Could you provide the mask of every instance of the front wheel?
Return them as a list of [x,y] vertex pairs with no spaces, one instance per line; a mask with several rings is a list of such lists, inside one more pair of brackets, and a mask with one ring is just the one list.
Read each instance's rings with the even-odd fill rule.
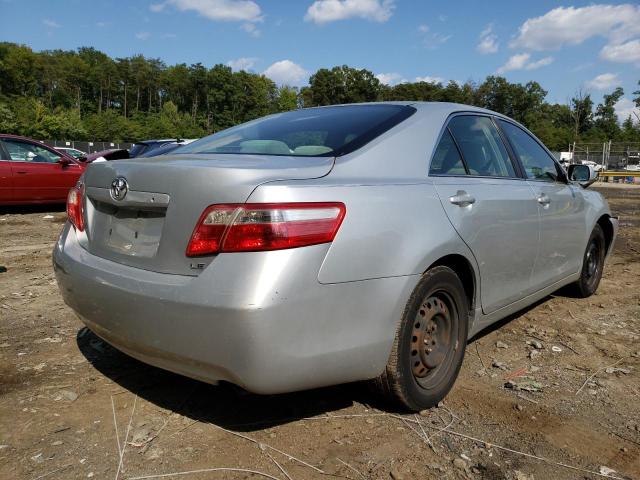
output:
[[438,266],[428,271],[420,281],[409,299],[397,330],[391,353],[385,371],[376,381],[376,386],[388,397],[408,409],[416,411],[434,406],[446,396],[456,379],[462,363],[467,339],[469,307],[463,284],[453,270],[444,266]]
[[583,264],[579,280],[572,285],[574,293],[581,298],[586,298],[594,294],[598,287],[602,276],[606,251],[606,244],[604,234],[600,225],[596,224],[589,239],[583,258]]

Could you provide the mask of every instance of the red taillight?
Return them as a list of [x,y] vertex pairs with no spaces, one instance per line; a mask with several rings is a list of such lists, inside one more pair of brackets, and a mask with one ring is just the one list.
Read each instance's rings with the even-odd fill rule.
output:
[[68,219],[77,230],[82,231],[84,230],[83,200],[84,187],[82,183],[71,188],[68,194],[66,207]]
[[231,204],[210,206],[203,212],[193,233],[186,252],[187,257],[224,252],[241,252],[275,250],[314,245],[333,241],[345,214],[344,203],[289,203],[267,204]]

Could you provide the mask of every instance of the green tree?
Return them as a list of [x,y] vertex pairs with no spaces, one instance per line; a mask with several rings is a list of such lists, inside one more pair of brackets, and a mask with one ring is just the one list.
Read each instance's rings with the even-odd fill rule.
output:
[[610,94],[604,95],[602,103],[597,106],[595,114],[595,127],[604,133],[610,139],[614,138],[619,134],[620,130],[617,116],[615,110],[615,105],[624,94],[623,88],[619,87]]

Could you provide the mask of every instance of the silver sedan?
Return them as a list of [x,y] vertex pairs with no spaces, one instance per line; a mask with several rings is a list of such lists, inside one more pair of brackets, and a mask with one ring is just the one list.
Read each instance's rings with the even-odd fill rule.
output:
[[585,189],[596,177],[590,166],[580,165],[565,172],[541,142],[515,121],[493,112],[459,104],[407,102],[335,106],[305,109],[265,117],[200,139],[165,156],[91,164],[68,198],[68,221],[53,251],[54,268],[63,298],[89,328],[119,350],[150,364],[211,383],[229,381],[253,392],[269,394],[371,379],[383,392],[408,409],[417,410],[434,405],[446,395],[457,377],[468,339],[487,326],[569,284],[581,298],[596,292],[618,225],[601,194]]

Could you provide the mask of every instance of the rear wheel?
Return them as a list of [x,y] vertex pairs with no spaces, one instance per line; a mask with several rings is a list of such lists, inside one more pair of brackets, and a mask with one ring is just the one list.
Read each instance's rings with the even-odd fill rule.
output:
[[583,258],[583,264],[580,278],[572,285],[574,293],[581,298],[585,298],[594,294],[598,287],[602,276],[606,251],[606,244],[604,234],[600,225],[596,224],[589,239]]
[[440,265],[428,271],[422,278],[408,302],[397,330],[389,360],[384,372],[376,381],[377,387],[388,397],[404,407],[415,411],[434,406],[449,392],[457,376],[462,363],[467,338],[469,306],[462,282],[452,269]]

